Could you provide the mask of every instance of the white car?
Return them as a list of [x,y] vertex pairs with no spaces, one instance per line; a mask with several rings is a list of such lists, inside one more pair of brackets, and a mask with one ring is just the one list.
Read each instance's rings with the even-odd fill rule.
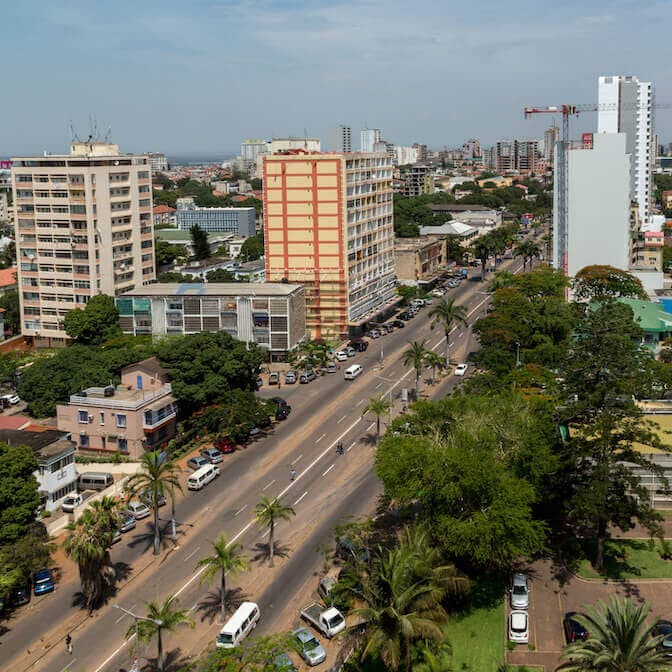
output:
[[518,643],[528,643],[529,639],[529,619],[527,611],[515,610],[509,614],[509,640]]
[[463,363],[458,365],[457,365],[454,370],[454,375],[457,376],[464,376],[466,373],[468,366],[468,365]]
[[11,405],[15,405],[19,403],[21,400],[19,396],[20,395],[13,393],[15,394],[10,394],[4,395],[3,394],[2,399]]
[[438,289],[435,289],[431,291],[431,294],[435,297],[439,298],[443,296],[444,292],[442,290]]
[[141,502],[129,502],[126,507],[126,512],[132,516],[137,521],[149,516],[151,512],[150,508],[145,504]]
[[82,495],[78,494],[73,494],[68,496],[62,501],[61,507],[62,511],[68,513],[73,513],[77,507],[81,505],[83,501]]
[[348,357],[348,354],[344,351],[336,351],[334,354],[335,359],[338,361],[347,361]]

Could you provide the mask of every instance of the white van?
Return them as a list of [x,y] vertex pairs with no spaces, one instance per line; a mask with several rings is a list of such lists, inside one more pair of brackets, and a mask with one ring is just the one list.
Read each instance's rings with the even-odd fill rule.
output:
[[187,480],[187,485],[189,490],[199,490],[216,478],[219,474],[219,468],[215,465],[209,464],[202,467],[190,475]]
[[114,481],[112,474],[107,472],[86,472],[79,475],[78,480],[78,489],[80,492],[86,490],[92,490],[101,491],[112,485]]
[[355,378],[361,374],[363,370],[362,365],[358,364],[354,364],[347,368],[344,373],[344,380],[351,380]]
[[216,639],[216,646],[222,648],[232,648],[238,645],[255,627],[260,617],[260,613],[258,605],[252,602],[243,602],[226,624],[224,625]]

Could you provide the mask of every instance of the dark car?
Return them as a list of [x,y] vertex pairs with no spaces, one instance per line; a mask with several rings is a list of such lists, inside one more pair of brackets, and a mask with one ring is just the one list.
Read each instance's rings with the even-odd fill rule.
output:
[[[152,498],[150,492],[144,492],[139,497],[141,501],[150,508],[153,508],[152,503]],[[167,503],[166,497],[160,494],[157,498],[158,507],[164,507]]]
[[652,630],[652,637],[663,637],[662,641],[658,644],[658,649],[664,652],[668,657],[672,657],[672,622],[665,620],[659,620]]
[[409,312],[405,311],[403,311],[397,315],[397,318],[404,321],[408,321],[413,318],[413,314]]
[[288,416],[290,411],[286,408],[284,407],[278,407],[275,413],[275,419],[278,421],[282,421],[286,420]]
[[354,339],[349,342],[347,347],[350,347],[359,352],[363,352],[367,350],[369,344],[367,340],[361,339]]
[[13,590],[10,600],[11,604],[15,607],[24,605],[30,602],[31,596],[30,584],[26,583],[19,586]]
[[228,454],[235,451],[235,444],[232,439],[228,436],[218,436],[215,442],[215,447],[222,453]]
[[590,636],[586,628],[575,620],[576,612],[567,612],[564,617],[563,622],[564,631],[567,644],[570,644],[576,641],[585,641]]
[[51,570],[44,568],[37,571],[33,574],[33,591],[35,596],[37,596],[55,591],[55,582]]
[[398,320],[394,320],[391,324],[396,328],[404,328],[405,326],[405,324],[403,320],[397,319]]
[[272,397],[268,400],[274,402],[277,406],[289,410],[287,411],[291,411],[291,407],[285,399],[281,397],[275,396],[277,397]]
[[316,375],[314,371],[311,370],[303,372],[300,376],[299,381],[302,384],[307,384],[316,379]]

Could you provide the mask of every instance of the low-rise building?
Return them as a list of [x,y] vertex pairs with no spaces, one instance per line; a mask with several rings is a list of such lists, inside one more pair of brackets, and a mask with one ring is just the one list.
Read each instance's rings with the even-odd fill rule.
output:
[[449,214],[454,218],[464,223],[481,228],[494,228],[502,225],[503,221],[503,213],[498,210],[475,204],[428,204],[428,207],[436,214]]
[[75,467],[75,453],[76,445],[67,432],[48,429],[44,431],[30,431],[15,429],[0,429],[0,442],[12,445],[23,445],[31,448],[34,452],[39,464],[38,470],[34,474],[38,482],[38,490],[41,501],[46,510],[53,511],[57,509],[65,497],[76,490],[77,473]]
[[6,269],[0,269],[0,297],[9,291],[18,290],[17,273],[17,268],[8,268]]
[[9,214],[7,193],[3,191],[0,191],[0,222],[9,222]]
[[446,236],[450,235],[459,236],[461,244],[465,245],[469,243],[480,235],[480,231],[476,227],[454,220],[438,226],[420,226],[420,236]]
[[273,360],[281,359],[306,336],[306,308],[305,293],[302,286],[284,283],[186,283],[158,283],[130,292],[115,301],[120,314],[119,324],[123,332],[136,335],[145,334],[160,336],[175,334],[181,335],[209,331],[225,331],[238,340],[255,343],[269,351]]
[[197,207],[190,207],[177,210],[177,224],[179,229],[188,231],[196,224],[209,233],[230,233],[248,237],[255,235],[256,231],[256,210],[252,207],[205,208]]
[[[219,233],[209,233],[207,235],[211,253],[216,254],[223,254],[219,250],[225,247],[227,251],[226,256],[235,259],[240,253],[241,247],[247,238],[239,236],[235,234]],[[156,238],[171,245],[179,245],[184,247],[190,256],[194,253],[192,236],[189,231],[183,231],[179,229],[168,228],[156,230]]]
[[164,204],[154,206],[153,211],[153,221],[155,228],[159,226],[176,226],[176,209]]
[[156,450],[164,447],[176,434],[177,404],[166,372],[155,357],[124,367],[121,373],[121,384],[102,387],[91,387],[70,396],[68,403],[57,405],[57,423],[59,430],[70,433],[80,452],[119,453],[137,458],[146,450]]
[[408,239],[398,240],[395,246],[395,270],[398,281],[405,285],[420,286],[420,287],[430,285],[436,281],[446,266],[446,243],[445,238],[429,237],[428,238]]

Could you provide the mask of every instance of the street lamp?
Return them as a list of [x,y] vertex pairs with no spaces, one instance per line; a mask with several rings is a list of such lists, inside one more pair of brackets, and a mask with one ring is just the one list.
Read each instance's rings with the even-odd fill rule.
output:
[[[140,620],[146,621],[154,624],[159,628],[163,626],[163,621],[146,617],[140,616],[118,604],[111,604],[112,608],[118,609],[132,617],[135,623],[135,627],[136,647],[139,645],[139,637],[138,624]],[[137,649],[136,650],[136,654],[133,666],[135,669],[131,672],[136,672],[139,668],[138,664]],[[164,666],[161,656],[159,656],[158,662],[160,671],[163,672]]]
[[521,366],[520,353],[520,343],[516,341],[516,367],[520,367]]

